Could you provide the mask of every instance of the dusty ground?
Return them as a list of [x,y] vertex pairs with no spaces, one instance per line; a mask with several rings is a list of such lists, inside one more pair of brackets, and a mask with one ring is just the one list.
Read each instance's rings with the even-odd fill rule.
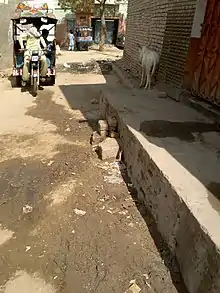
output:
[[[169,256],[165,247],[157,233],[152,222],[143,209],[135,200],[135,193],[126,175],[126,171],[120,171],[116,162],[102,163],[91,150],[89,138],[99,116],[98,105],[91,104],[91,99],[98,97],[99,88],[105,84],[105,79],[102,75],[88,74],[77,75],[66,72],[58,73],[56,86],[44,88],[35,99],[28,93],[21,93],[20,89],[11,89],[8,79],[0,79],[0,115],[1,119],[0,128],[0,293],[79,293],[94,292],[99,293],[124,292],[128,289],[130,280],[135,279],[142,292],[172,293],[176,292],[185,293],[176,268]],[[113,75],[109,75],[108,80],[114,86],[120,87]],[[25,213],[24,205],[28,205],[34,209],[29,213]],[[86,60],[91,58],[90,53],[82,53]],[[72,53],[71,62],[80,58]],[[68,58],[63,55],[61,60],[66,62]]]

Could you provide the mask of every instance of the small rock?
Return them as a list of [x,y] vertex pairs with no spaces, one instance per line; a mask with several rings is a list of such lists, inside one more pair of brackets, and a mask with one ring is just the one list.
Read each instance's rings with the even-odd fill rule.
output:
[[102,160],[111,159],[116,159],[118,155],[119,151],[119,146],[118,142],[115,138],[111,138],[107,137],[105,140],[100,143],[99,144],[98,151],[99,155]]
[[23,208],[23,212],[24,214],[31,213],[33,211],[33,207],[29,205],[26,204]]
[[30,246],[26,246],[26,248],[25,252],[29,251],[31,248]]
[[136,280],[132,280],[130,283],[130,286],[128,290],[127,289],[125,293],[138,293],[142,290],[141,289],[136,283]]
[[104,120],[99,120],[98,123],[99,131],[99,135],[100,133],[101,137],[106,137],[108,133],[108,123]]
[[157,98],[162,98],[163,99],[167,98],[167,93],[165,92],[158,92],[157,94]]
[[132,228],[134,227],[134,224],[131,222],[127,225]]
[[86,213],[87,212],[82,210],[76,209],[74,209],[75,214],[80,216],[84,216]]
[[70,68],[71,66],[65,62],[63,65],[65,68]]
[[94,98],[94,99],[91,100],[91,104],[99,104],[99,101],[98,100]]

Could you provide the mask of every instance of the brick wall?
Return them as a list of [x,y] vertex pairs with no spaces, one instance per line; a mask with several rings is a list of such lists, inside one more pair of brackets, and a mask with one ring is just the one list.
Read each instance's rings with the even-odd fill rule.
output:
[[188,52],[189,41],[197,0],[130,0],[128,4],[128,12],[126,36],[126,40],[124,54],[124,63],[126,67],[130,68],[135,76],[140,76],[140,66],[138,63],[138,56],[137,43],[147,46],[149,42],[151,43],[150,47],[158,52],[161,56],[160,62],[159,77],[160,80],[180,88],[182,84],[187,53]]

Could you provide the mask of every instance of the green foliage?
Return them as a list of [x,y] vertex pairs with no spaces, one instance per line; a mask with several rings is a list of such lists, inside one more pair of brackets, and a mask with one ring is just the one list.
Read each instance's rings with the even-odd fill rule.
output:
[[58,3],[58,4],[61,8],[65,10],[70,9],[75,12],[76,11],[91,11],[93,7],[94,0],[59,0]]

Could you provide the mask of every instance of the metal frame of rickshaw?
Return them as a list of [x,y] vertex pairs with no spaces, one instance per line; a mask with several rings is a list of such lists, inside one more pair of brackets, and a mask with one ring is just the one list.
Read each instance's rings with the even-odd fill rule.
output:
[[[13,53],[13,71],[12,76],[17,77],[15,78],[21,79],[21,78],[23,71],[22,67],[17,67],[16,60],[17,62],[16,58],[17,56],[18,58],[19,54],[16,54],[15,49],[16,44],[14,43],[19,40],[16,38],[15,40],[15,36],[18,36],[17,31],[18,30],[23,31],[18,25],[18,24],[22,24],[20,20],[24,19],[28,20],[24,23],[25,25],[32,24],[34,20],[35,23],[37,18],[41,24],[41,26],[46,25],[53,25],[48,31],[52,30],[54,27],[54,51],[53,53],[55,54],[54,59],[54,65],[53,63],[49,69],[48,67],[48,72],[47,76],[51,78],[52,78],[52,83],[54,84],[55,83],[56,69],[55,70],[56,64],[56,45],[55,41],[56,29],[57,19],[52,17],[46,16],[29,16],[31,17],[27,17],[13,18],[11,19],[13,26]],[[47,19],[46,23],[41,21],[42,18]],[[15,83],[20,84],[20,81]],[[22,54],[19,55],[22,56],[24,55]]]

